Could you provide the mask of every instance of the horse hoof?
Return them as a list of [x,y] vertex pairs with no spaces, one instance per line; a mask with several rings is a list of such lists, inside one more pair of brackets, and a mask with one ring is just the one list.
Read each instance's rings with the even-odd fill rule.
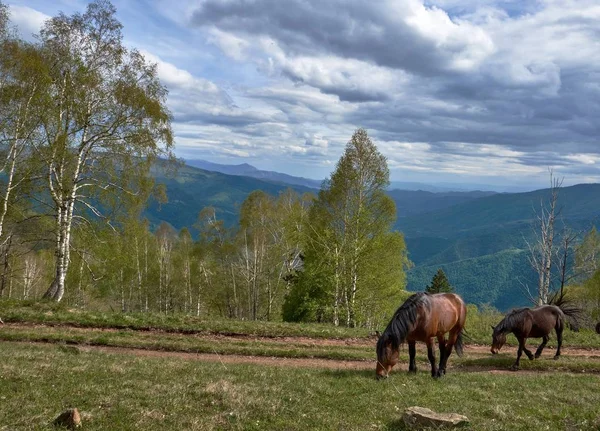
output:
[[537,354],[533,357],[536,359],[537,359],[542,355],[538,354]]
[[445,370],[438,370],[437,374],[436,372],[436,377],[439,378],[446,376],[445,375]]
[[411,374],[415,374],[417,373],[417,369],[415,367],[414,369],[410,369],[407,371]]
[[560,357],[560,355],[556,355],[553,357],[554,360],[558,360]]
[[518,371],[520,369],[519,366],[514,365],[510,367],[509,370],[512,371]]

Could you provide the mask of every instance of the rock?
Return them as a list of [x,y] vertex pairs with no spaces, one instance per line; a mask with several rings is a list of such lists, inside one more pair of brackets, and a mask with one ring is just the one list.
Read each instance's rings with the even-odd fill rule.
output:
[[72,408],[74,409],[69,409],[62,413],[54,420],[53,425],[58,426],[65,427],[69,429],[73,429],[81,427],[81,417],[79,412],[77,408]]
[[411,429],[420,429],[430,427],[437,429],[440,428],[451,428],[464,426],[469,423],[468,417],[454,413],[437,413],[429,409],[416,406],[406,408],[403,417],[403,422]]

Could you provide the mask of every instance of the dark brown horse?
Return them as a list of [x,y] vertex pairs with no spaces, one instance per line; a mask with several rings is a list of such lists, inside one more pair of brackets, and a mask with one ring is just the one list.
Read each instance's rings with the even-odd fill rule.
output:
[[[496,354],[506,342],[506,335],[513,332],[519,343],[516,361],[511,368],[515,371],[519,369],[520,359],[523,351],[531,361],[540,356],[549,339],[550,332],[554,329],[557,337],[557,348],[554,359],[558,359],[560,355],[560,351],[562,343],[562,335],[565,323],[565,314],[559,306],[553,305],[545,305],[532,308],[519,308],[512,311],[504,317],[504,318],[496,327],[492,327],[493,331],[491,353]],[[542,342],[539,346],[534,354],[526,348],[526,338],[541,338]]]
[[[415,346],[417,341],[426,343],[428,351],[428,358],[431,364],[431,375],[435,378],[443,376],[446,371],[447,361],[454,347],[458,355],[462,354],[462,341],[463,329],[466,318],[466,307],[463,301],[458,295],[450,293],[429,294],[425,293],[416,293],[408,298],[402,306],[396,311],[391,320],[377,342],[377,361],[376,374],[378,379],[387,377],[392,368],[398,361],[400,345],[407,341],[409,349],[409,372],[416,372],[415,356],[416,350]],[[438,340],[440,351],[440,357],[439,368],[435,365],[434,338]],[[445,339],[445,333],[449,333],[447,341]]]

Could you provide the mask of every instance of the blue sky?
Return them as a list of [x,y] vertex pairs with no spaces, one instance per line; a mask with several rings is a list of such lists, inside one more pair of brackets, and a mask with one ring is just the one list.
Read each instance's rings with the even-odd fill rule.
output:
[[[190,1],[140,0],[114,0],[128,46],[140,49],[150,61],[158,63],[160,77],[170,91],[168,103],[173,114],[178,157],[203,159],[218,163],[250,163],[260,168],[320,179],[329,175],[356,127],[365,127],[381,152],[387,157],[392,180],[401,181],[502,184],[534,189],[549,185],[548,167],[567,184],[600,181],[600,8],[598,1],[446,0],[201,0]],[[87,2],[78,0],[4,0],[10,7],[13,21],[25,38],[36,32],[45,18],[59,13],[84,12]]]

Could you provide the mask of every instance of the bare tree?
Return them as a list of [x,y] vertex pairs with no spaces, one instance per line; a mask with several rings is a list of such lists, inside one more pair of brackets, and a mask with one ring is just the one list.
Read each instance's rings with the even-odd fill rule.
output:
[[538,275],[537,295],[536,299],[537,305],[548,304],[551,279],[552,275],[552,266],[555,254],[556,254],[554,242],[555,236],[555,222],[560,213],[560,209],[557,207],[559,192],[563,183],[563,179],[554,178],[552,169],[550,171],[550,181],[551,185],[549,202],[540,202],[540,212],[536,214],[536,220],[534,228],[534,238],[533,242],[526,241],[529,249],[529,253],[528,260],[534,270]]
[[573,245],[580,235],[579,232],[574,231],[565,227],[564,227],[558,239],[558,247],[555,248],[555,264],[558,269],[559,286],[559,295],[564,297],[564,288],[568,282],[574,278],[577,274],[570,270],[569,266],[571,262],[571,256],[574,251]]

